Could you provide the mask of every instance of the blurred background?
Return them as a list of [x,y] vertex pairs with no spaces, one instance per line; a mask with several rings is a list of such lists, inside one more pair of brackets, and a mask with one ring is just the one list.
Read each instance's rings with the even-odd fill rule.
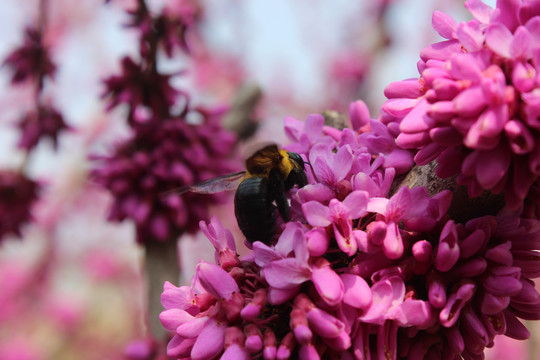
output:
[[[20,225],[20,235],[0,234],[0,360],[67,359],[112,359],[135,358],[153,345],[148,336],[144,273],[144,248],[136,242],[134,221],[110,222],[106,220],[114,199],[108,191],[95,183],[89,175],[95,164],[91,157],[110,153],[116,144],[131,136],[124,107],[107,110],[104,80],[121,71],[120,60],[123,56],[139,57],[139,30],[128,26],[129,17],[126,11],[134,8],[136,0],[1,0],[0,5],[0,58],[2,62],[26,41],[25,28],[42,24],[42,39],[56,68],[52,77],[40,85],[36,96],[36,83],[22,81],[14,85],[12,68],[5,63],[0,70],[0,170],[23,173],[39,185],[40,191],[31,208],[31,218]],[[302,120],[309,114],[331,109],[346,114],[350,102],[360,98],[366,101],[374,118],[384,100],[383,90],[390,82],[418,76],[416,64],[420,50],[438,39],[430,24],[433,10],[445,11],[459,20],[469,20],[461,0],[366,0],[362,1],[284,0],[146,0],[150,12],[157,14],[164,10],[193,6],[198,10],[197,21],[190,27],[190,53],[177,52],[172,56],[159,55],[158,72],[180,74],[172,79],[173,85],[188,92],[192,104],[210,107],[229,106],[243,84],[257,85],[263,93],[253,113],[259,129],[239,146],[239,153],[244,154],[255,144],[267,141],[286,144],[282,120],[289,115]],[[36,98],[58,110],[68,128],[55,138],[42,138],[30,151],[20,148],[21,116],[36,107]],[[177,283],[188,283],[200,258],[213,262],[213,249],[203,236],[196,233],[182,236],[178,245],[182,271]],[[497,346],[486,355],[491,359],[505,359],[510,349],[516,359],[524,359],[537,352],[535,341],[517,343],[499,336]],[[209,210],[238,236],[230,199]],[[20,206],[0,207],[0,216],[8,216]]]

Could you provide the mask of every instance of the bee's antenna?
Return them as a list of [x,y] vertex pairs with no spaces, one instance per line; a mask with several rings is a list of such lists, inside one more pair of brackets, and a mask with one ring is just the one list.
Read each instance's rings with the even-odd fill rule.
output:
[[314,178],[317,179],[317,177],[314,171],[312,164],[308,162],[304,162],[304,164],[306,164],[310,166],[311,172]]

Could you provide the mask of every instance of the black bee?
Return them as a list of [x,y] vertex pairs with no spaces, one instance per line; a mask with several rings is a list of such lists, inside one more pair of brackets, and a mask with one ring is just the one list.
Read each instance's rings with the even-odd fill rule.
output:
[[286,192],[296,185],[302,187],[307,184],[307,178],[304,169],[304,162],[299,154],[280,149],[275,145],[269,145],[256,152],[246,160],[246,171],[239,172],[211,179],[179,189],[175,194],[181,194],[188,191],[200,193],[213,193],[233,189],[237,186],[234,202],[235,206],[235,214],[239,227],[249,242],[260,241],[267,243],[271,241],[275,232],[276,216],[275,208],[286,222],[290,219],[290,208]]

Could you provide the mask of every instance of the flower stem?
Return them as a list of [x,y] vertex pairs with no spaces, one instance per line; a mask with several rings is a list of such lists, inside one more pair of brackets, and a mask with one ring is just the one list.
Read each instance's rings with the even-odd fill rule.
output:
[[163,242],[152,239],[145,241],[145,273],[147,292],[148,321],[149,331],[156,340],[165,340],[167,333],[163,327],[159,319],[159,315],[163,308],[160,300],[164,282],[178,283],[180,276],[180,268],[177,244],[176,238]]

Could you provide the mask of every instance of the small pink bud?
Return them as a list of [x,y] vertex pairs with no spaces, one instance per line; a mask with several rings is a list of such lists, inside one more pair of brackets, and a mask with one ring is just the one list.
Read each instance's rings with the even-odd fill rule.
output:
[[510,147],[514,153],[519,155],[526,154],[530,152],[534,149],[535,145],[535,140],[532,134],[526,126],[520,121],[514,120],[510,120],[504,125],[504,129],[506,136],[510,143]]
[[325,229],[321,228],[315,228],[305,233],[305,237],[307,242],[307,247],[309,252],[311,256],[316,257],[321,256],[325,254],[328,248],[330,241],[326,233]]
[[382,245],[386,236],[386,232],[387,226],[385,222],[383,221],[375,221],[370,223],[369,223],[366,229],[370,242],[376,245]]
[[467,348],[474,353],[481,353],[484,349],[490,342],[490,337],[485,327],[482,322],[474,312],[469,308],[464,310],[462,315],[460,318],[461,324],[460,328],[462,329],[463,338]]
[[502,265],[511,266],[513,262],[513,257],[510,251],[512,244],[510,240],[506,242],[498,245],[486,251],[485,256],[486,259]]
[[294,333],[296,340],[301,344],[307,344],[311,342],[313,335],[309,327],[306,314],[303,310],[297,309],[293,309],[290,314],[290,326]]
[[225,334],[225,327],[214,320],[210,319],[202,331],[197,338],[190,353],[193,360],[202,360],[212,358],[216,356],[223,351]]
[[262,350],[263,346],[263,336],[260,330],[255,324],[249,324],[245,326],[244,332],[246,336],[245,346],[247,350],[251,353],[256,353]]
[[295,340],[294,335],[291,331],[284,336],[284,337],[281,342],[277,351],[276,358],[278,360],[287,360],[289,359],[296,344]]
[[483,295],[481,302],[481,313],[488,315],[494,315],[499,313],[507,308],[510,303],[510,297],[506,296],[500,297],[494,295],[487,292],[486,291]]
[[470,278],[478,276],[482,274],[486,270],[488,265],[486,260],[482,257],[475,257],[463,262],[461,262],[455,266],[450,270],[451,276],[458,279],[463,278]]
[[338,335],[338,336],[331,338],[323,338],[324,342],[331,348],[337,351],[345,351],[349,348],[351,347],[352,342],[350,337],[346,331],[341,331]]
[[519,340],[524,340],[529,339],[530,333],[527,329],[515,315],[509,309],[505,309],[504,313],[507,329],[505,335],[511,338]]
[[431,305],[438,309],[442,308],[446,303],[447,299],[446,292],[446,285],[440,275],[435,272],[433,272],[427,275],[428,297]]
[[255,293],[251,302],[246,305],[241,311],[240,315],[244,320],[251,321],[255,320],[260,314],[262,310],[266,304],[267,298],[267,289],[258,289]]
[[519,294],[522,288],[522,282],[520,281],[521,275],[521,268],[517,267],[498,266],[489,268],[489,274],[482,283],[484,288],[495,296],[513,296]]
[[275,335],[273,331],[269,329],[268,329],[264,332],[263,345],[264,343],[263,355],[264,359],[267,360],[274,360],[276,357],[277,352]]
[[461,258],[468,258],[474,255],[484,248],[487,243],[488,239],[485,234],[485,232],[481,229],[477,229],[469,235],[461,242],[460,247],[461,252],[460,255]]
[[[397,98],[408,98],[413,99],[422,96],[422,86],[418,79],[406,79],[408,80],[399,81],[390,83],[384,90],[384,94],[388,99]],[[351,113],[351,110],[348,112]]]
[[425,240],[422,240],[415,243],[412,248],[412,252],[414,257],[417,261],[423,262],[427,262],[431,259],[432,251],[432,244]]
[[349,108],[349,115],[351,122],[352,127],[356,132],[362,127],[369,123],[370,117],[369,110],[366,105],[362,100],[359,100],[354,102],[350,103]]

